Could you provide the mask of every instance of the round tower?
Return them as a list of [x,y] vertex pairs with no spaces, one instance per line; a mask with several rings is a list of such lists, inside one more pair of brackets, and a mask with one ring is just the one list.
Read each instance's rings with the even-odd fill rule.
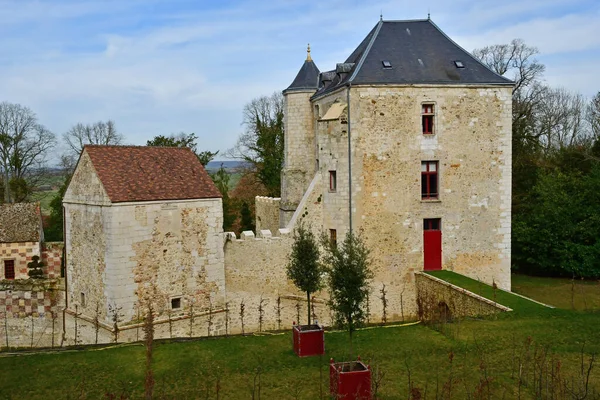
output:
[[309,45],[307,51],[307,57],[296,77],[290,86],[283,91],[284,99],[284,165],[282,170],[281,183],[280,226],[284,228],[288,224],[311,181],[316,170],[316,144],[315,139],[313,111],[310,99],[318,88],[319,70],[311,58]]

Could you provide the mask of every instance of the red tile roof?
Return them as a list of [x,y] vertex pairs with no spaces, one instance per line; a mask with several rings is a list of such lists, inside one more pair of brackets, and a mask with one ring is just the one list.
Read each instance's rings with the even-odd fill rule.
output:
[[190,199],[213,198],[221,198],[220,193],[195,154],[189,148],[132,146],[110,146],[88,145],[83,148],[90,157],[93,165],[112,203],[122,202],[145,201]]

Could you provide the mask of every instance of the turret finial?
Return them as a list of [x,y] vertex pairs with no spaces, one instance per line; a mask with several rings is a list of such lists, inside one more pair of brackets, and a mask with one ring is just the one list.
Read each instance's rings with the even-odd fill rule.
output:
[[310,44],[308,44],[307,49],[307,56],[306,61],[312,61],[311,54]]
[[383,13],[381,9],[380,16],[380,21],[383,21]]

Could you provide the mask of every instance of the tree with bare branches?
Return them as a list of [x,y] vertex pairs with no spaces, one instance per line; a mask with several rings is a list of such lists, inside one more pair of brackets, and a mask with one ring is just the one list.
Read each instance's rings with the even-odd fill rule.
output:
[[4,195],[3,196],[5,202],[22,202],[28,199],[34,187],[39,181],[41,170],[45,166],[47,152],[55,145],[55,135],[38,122],[37,117],[33,111],[27,107],[17,104],[2,102],[0,106],[0,170],[2,177]]
[[63,138],[71,154],[75,158],[77,158],[83,149],[84,145],[90,144],[95,145],[118,145],[123,143],[123,135],[117,132],[114,121],[109,120],[105,122],[99,121],[93,124],[88,124],[78,123],[72,127],[69,131],[63,134]]
[[600,90],[591,100],[588,104],[586,111],[586,118],[590,126],[593,137],[596,141],[600,138]]

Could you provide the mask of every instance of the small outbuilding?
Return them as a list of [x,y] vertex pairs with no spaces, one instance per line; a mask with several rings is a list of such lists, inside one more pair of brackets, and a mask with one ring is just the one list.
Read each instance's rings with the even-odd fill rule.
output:
[[201,308],[207,304],[220,301],[225,291],[221,195],[195,154],[187,148],[124,146],[85,146],[63,200],[65,227],[66,296],[68,309],[104,322],[114,323],[115,313],[119,322],[127,323],[143,315],[149,303],[158,314],[182,314],[192,305]]

